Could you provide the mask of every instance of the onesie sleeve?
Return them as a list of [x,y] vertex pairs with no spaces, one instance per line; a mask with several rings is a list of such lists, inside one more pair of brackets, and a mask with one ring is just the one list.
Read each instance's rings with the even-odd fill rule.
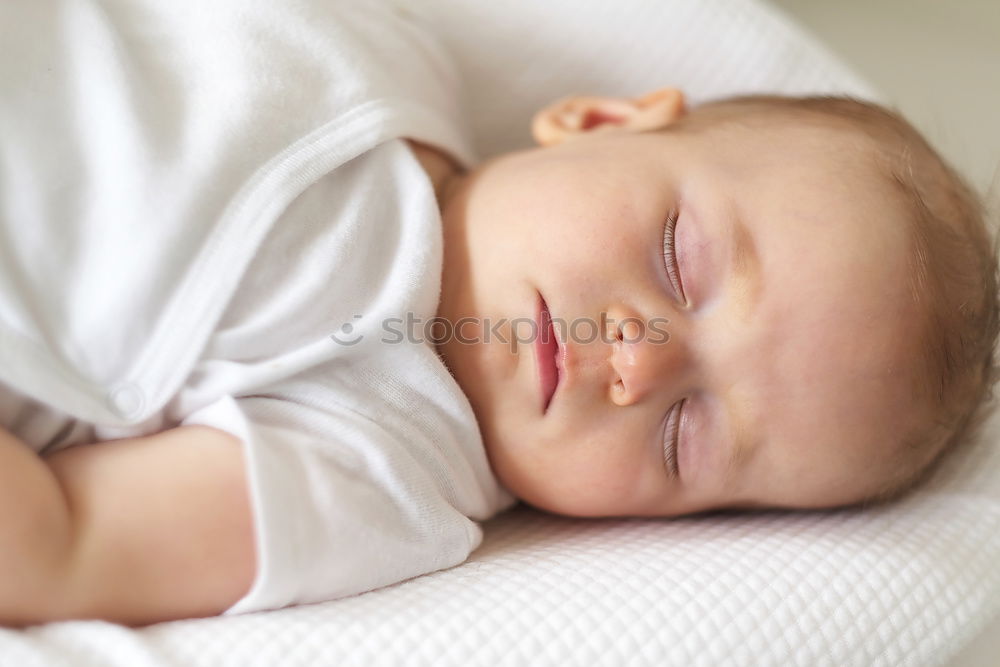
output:
[[446,497],[455,490],[442,487],[442,479],[419,460],[420,443],[398,443],[369,418],[335,406],[310,407],[276,397],[260,396],[237,398],[225,396],[186,417],[184,425],[203,424],[231,433],[242,440],[254,527],[257,563],[254,581],[248,593],[223,614],[229,615],[334,599],[374,589],[462,563],[482,539],[482,530]]

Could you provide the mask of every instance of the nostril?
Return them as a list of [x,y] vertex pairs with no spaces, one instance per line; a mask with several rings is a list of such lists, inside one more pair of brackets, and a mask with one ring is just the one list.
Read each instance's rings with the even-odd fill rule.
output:
[[604,331],[604,340],[614,344],[621,343],[623,338],[620,323],[611,318],[603,321]]
[[633,344],[641,341],[644,334],[644,328],[642,323],[635,318],[626,318],[618,328],[618,340],[623,343]]

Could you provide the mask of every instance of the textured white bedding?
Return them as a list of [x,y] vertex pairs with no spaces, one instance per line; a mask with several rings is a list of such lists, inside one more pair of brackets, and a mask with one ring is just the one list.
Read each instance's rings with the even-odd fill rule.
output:
[[989,443],[972,449],[943,469],[932,485],[899,504],[868,511],[733,514],[675,520],[570,520],[519,508],[489,523],[484,544],[465,565],[352,598],[274,612],[163,624],[137,631],[99,622],[53,624],[18,632],[0,630],[0,663],[7,665],[108,665],[124,667],[171,665],[360,665],[383,664],[471,665],[941,665],[977,634],[1000,609],[1000,450],[996,446],[1000,420],[993,420]]
[[[137,631],[96,621],[53,624],[20,631],[0,630],[0,665],[102,665],[132,667],[171,665],[370,665],[374,664],[495,665],[925,665],[949,663],[1000,614],[1000,417],[994,416],[981,442],[952,459],[928,486],[898,504],[864,511],[723,514],[674,520],[571,520],[519,508],[487,524],[484,545],[462,566],[340,601],[259,614],[168,623]],[[469,102],[479,148],[484,155],[527,144],[530,112],[550,98],[573,92],[637,93],[669,83],[686,87],[695,101],[728,93],[762,90],[793,92],[845,91],[872,97],[870,89],[771,9],[749,0],[632,0],[613,3],[559,0],[482,3],[469,0],[395,0],[441,25],[473,86]],[[985,638],[956,664],[976,664],[993,649]]]
[[620,0],[612,3],[595,0],[501,0],[493,3],[468,0],[385,0],[433,22],[457,57],[469,89],[469,111],[476,144],[484,157],[530,144],[529,121],[533,112],[554,99],[574,93],[639,94],[670,84],[683,88],[693,103],[725,95],[766,91],[793,94],[846,93],[877,100],[875,91],[782,14],[759,0]]

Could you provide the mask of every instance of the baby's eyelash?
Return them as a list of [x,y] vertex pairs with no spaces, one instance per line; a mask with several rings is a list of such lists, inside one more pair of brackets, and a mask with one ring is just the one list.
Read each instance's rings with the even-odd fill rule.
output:
[[664,430],[663,455],[664,453],[664,466],[669,476],[675,479],[679,477],[679,472],[677,460],[677,449],[679,433],[679,424],[681,409],[684,403],[682,402],[671,408]]
[[677,209],[673,209],[668,216],[664,227],[663,244],[663,251],[664,261],[668,276],[673,287],[681,301],[686,302],[683,289],[683,283],[677,265],[675,247],[674,234],[678,218],[678,213]]

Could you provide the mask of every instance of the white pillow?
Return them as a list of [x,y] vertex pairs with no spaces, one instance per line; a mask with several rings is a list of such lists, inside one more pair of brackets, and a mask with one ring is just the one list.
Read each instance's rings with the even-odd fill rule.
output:
[[877,100],[874,90],[774,8],[751,0],[393,0],[401,9],[431,21],[457,59],[468,94],[468,111],[477,148],[483,157],[530,145],[530,118],[534,112],[551,101],[570,94],[636,95],[666,86],[683,88],[692,104],[726,95],[760,92],[795,94],[844,93]]

